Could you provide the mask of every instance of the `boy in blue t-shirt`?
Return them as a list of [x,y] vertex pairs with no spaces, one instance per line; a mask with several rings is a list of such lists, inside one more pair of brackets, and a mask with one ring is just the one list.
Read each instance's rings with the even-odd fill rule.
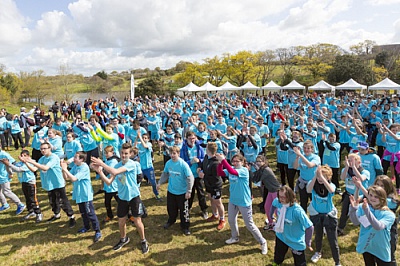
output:
[[[41,222],[43,218],[43,214],[41,212],[37,198],[36,185],[36,178],[34,172],[38,170],[36,167],[28,163],[19,162],[12,165],[9,160],[3,160],[3,163],[7,165],[12,171],[17,173],[18,178],[22,185],[22,190],[24,194],[26,201],[26,205],[28,210],[28,214],[23,217],[21,221],[25,221],[31,218],[36,216],[36,223]],[[20,157],[24,158],[29,157],[29,150],[22,150]]]
[[135,146],[137,146],[139,153],[140,163],[143,175],[143,177],[147,177],[148,181],[152,184],[153,192],[157,200],[161,200],[161,198],[158,191],[156,186],[156,182],[155,173],[152,160],[152,145],[149,141],[149,137],[147,133],[142,135],[139,131],[138,133],[138,139],[140,143],[135,142]]
[[[131,210],[135,225],[141,239],[141,249],[143,254],[148,253],[149,247],[145,235],[144,225],[141,219],[147,216],[145,208],[140,198],[140,191],[137,182],[137,166],[130,158],[132,155],[132,145],[129,143],[124,143],[120,153],[121,157],[121,161],[113,167],[111,167],[106,164],[100,159],[96,158],[92,158],[92,166],[106,184],[109,185],[115,180],[117,181],[119,202],[117,213],[119,221],[120,235],[121,236],[120,241],[112,248],[117,251],[127,244],[130,240],[126,233],[126,223],[129,210]],[[112,177],[108,178],[103,174],[103,169],[109,173]]]
[[75,154],[74,159],[74,165],[70,172],[68,169],[68,164],[62,160],[61,165],[64,179],[69,180],[73,182],[73,197],[78,205],[83,221],[84,227],[78,230],[80,234],[88,232],[90,229],[90,222],[95,233],[94,238],[94,243],[98,242],[102,236],[100,230],[98,219],[96,215],[93,203],[93,191],[90,179],[90,171],[89,166],[85,163],[86,159],[86,153],[80,151]]
[[167,208],[168,220],[163,229],[167,229],[174,224],[178,215],[180,211],[180,225],[185,235],[191,235],[189,228],[190,224],[189,213],[190,212],[189,205],[189,200],[191,197],[192,189],[194,182],[193,174],[188,164],[184,160],[180,158],[180,148],[175,146],[170,148],[170,153],[171,159],[166,164],[163,172],[156,188],[159,189],[161,184],[165,183],[168,179]]

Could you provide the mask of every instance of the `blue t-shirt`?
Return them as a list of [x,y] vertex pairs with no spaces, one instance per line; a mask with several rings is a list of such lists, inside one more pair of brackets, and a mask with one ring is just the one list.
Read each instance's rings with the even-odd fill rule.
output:
[[[104,185],[103,188],[106,193],[110,193],[117,192],[118,190],[118,186],[115,178],[112,183],[109,185],[107,185],[104,181]],[[117,159],[113,158],[111,158],[107,160],[106,159],[105,164],[113,168],[115,168],[115,164],[116,166],[118,163]],[[111,175],[109,174],[107,174],[106,178],[110,178]]]
[[52,153],[53,153],[60,157],[65,154],[64,153],[62,146],[62,138],[60,136],[56,136],[53,138],[49,138],[48,140],[52,147]]
[[381,161],[378,155],[371,153],[367,154],[364,155],[360,154],[359,154],[361,158],[361,164],[363,168],[369,171],[370,176],[369,180],[369,184],[373,184],[376,178],[376,170],[380,170],[383,171]]
[[251,194],[249,184],[249,172],[247,168],[246,167],[242,167],[238,169],[234,169],[238,172],[238,176],[230,174],[229,173],[225,168],[224,171],[227,177],[228,175],[230,186],[230,195],[229,202],[235,205],[245,207],[251,206],[252,203],[251,198]]
[[336,142],[334,143],[330,143],[330,147],[331,146],[337,150],[330,150],[329,147],[328,149],[326,144],[324,141],[324,146],[325,148],[323,154],[323,164],[326,164],[332,168],[340,168],[340,144]]
[[[311,203],[310,203],[315,210],[316,211],[321,214],[326,214],[331,212],[335,207],[333,201],[333,197],[335,194],[335,192],[328,192],[328,194],[325,198],[317,194],[315,190],[313,189],[311,195],[312,193]],[[332,183],[330,183],[330,186],[335,190],[336,190],[336,186]],[[318,183],[318,180],[314,181]]]
[[90,171],[89,167],[86,163],[82,163],[80,166],[74,165],[70,171],[70,173],[76,177],[77,181],[73,182],[73,195],[72,199],[76,201],[77,204],[84,202],[88,202],[93,200],[93,191],[90,178]]
[[[292,249],[294,250],[301,251],[306,249],[305,236],[305,230],[313,225],[313,224],[301,206],[295,203],[291,206],[287,207],[285,216],[284,227],[284,233],[276,233],[276,237],[278,238]],[[279,217],[281,211],[282,205],[276,197],[271,205],[277,208],[277,216]]]
[[307,156],[304,155],[307,160],[312,163],[313,163],[317,164],[315,166],[310,168],[305,164],[301,158],[299,158],[299,165],[298,170],[300,170],[300,177],[306,181],[310,181],[315,175],[317,168],[318,165],[321,165],[321,161],[319,156],[313,153]]
[[[38,150],[40,150],[40,146],[41,144],[40,140],[42,140],[47,137],[48,128],[49,127],[45,126],[35,133],[32,141],[32,148]],[[36,129],[37,127],[38,126],[33,127]]]
[[168,174],[169,174],[168,189],[169,192],[175,195],[181,195],[186,193],[187,192],[187,177],[191,176],[193,175],[191,170],[189,166],[183,159],[179,158],[178,161],[175,162],[171,159],[167,162],[165,166],[163,171]]
[[[376,210],[369,206],[370,211],[375,217],[381,223],[385,224],[385,228],[381,230],[375,230],[370,224],[367,228],[360,224],[360,231],[356,249],[357,252],[362,254],[367,252],[375,256],[385,262],[390,262],[391,258],[391,246],[390,242],[391,240],[390,231],[391,227],[395,220],[395,216],[393,212],[389,210],[386,211],[382,210]],[[357,211],[357,218],[365,215],[364,211],[361,204],[360,204]]]
[[22,162],[19,162],[15,164],[16,167],[20,167],[22,171],[23,172],[17,172],[18,180],[22,183],[26,183],[35,184],[36,182],[36,178],[34,172],[31,171],[26,164]]
[[117,180],[118,190],[118,197],[122,200],[129,201],[136,197],[141,195],[140,194],[139,187],[137,183],[137,167],[133,160],[129,160],[124,165],[122,161],[115,165],[115,169],[117,169],[122,167],[126,168],[126,171],[116,176],[115,180]]
[[[354,195],[354,194],[356,187],[353,181],[351,176],[348,173],[345,179],[345,185],[346,191],[352,195]],[[370,173],[368,170],[364,169],[363,170],[360,174],[366,177],[366,178],[362,183],[362,184],[364,188],[368,188],[370,183],[369,182],[370,177]],[[362,196],[362,193],[360,189],[359,194],[359,196]],[[346,169],[344,168],[343,167],[342,172]]]
[[[10,182],[9,175],[7,171],[6,165],[2,163],[0,163],[0,184],[4,184],[5,183]],[[3,159],[8,159],[10,163],[16,162],[15,161],[10,155],[10,154],[4,151],[0,150],[0,160]]]
[[146,143],[147,147],[148,148],[144,148],[144,146],[140,143],[139,142],[137,146],[139,151],[140,164],[142,169],[148,169],[153,168],[152,157],[152,144],[149,142]]
[[62,174],[62,169],[60,165],[60,160],[58,156],[52,153],[49,157],[43,156],[39,159],[38,163],[44,165],[49,166],[49,169],[46,171],[40,170],[40,175],[41,179],[42,187],[44,190],[49,191],[59,188],[65,187],[65,181]]

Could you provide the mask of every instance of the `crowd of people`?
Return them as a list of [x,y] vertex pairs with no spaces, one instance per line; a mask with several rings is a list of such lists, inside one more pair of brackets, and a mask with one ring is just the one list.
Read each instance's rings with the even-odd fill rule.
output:
[[[142,219],[148,215],[140,195],[140,185],[144,179],[151,185],[155,199],[162,201],[160,194],[161,184],[168,182],[166,201],[168,218],[164,226],[166,230],[172,227],[179,214],[181,231],[190,236],[190,214],[196,194],[202,217],[209,222],[218,222],[217,229],[222,230],[226,225],[222,191],[224,182],[229,182],[228,222],[232,235],[225,243],[229,245],[239,242],[238,213],[240,212],[246,226],[260,245],[262,255],[267,253],[267,242],[253,219],[253,190],[259,189],[262,196],[261,210],[265,215],[264,230],[273,231],[276,235],[273,265],[279,265],[284,261],[286,252],[290,247],[296,265],[306,265],[305,249],[314,250],[311,246],[314,238],[315,253],[310,260],[315,263],[322,257],[322,242],[325,234],[330,247],[332,259],[336,265],[341,265],[338,238],[345,234],[348,217],[356,225],[360,225],[360,233],[356,250],[363,255],[365,265],[396,265],[397,225],[396,213],[399,204],[400,184],[400,111],[398,95],[375,96],[342,93],[337,97],[330,93],[301,95],[292,92],[280,94],[256,95],[219,94],[179,96],[154,96],[117,101],[114,97],[97,100],[86,99],[82,105],[78,100],[69,104],[55,102],[47,113],[35,107],[29,111],[22,106],[20,114],[9,114],[4,108],[0,112],[0,212],[10,208],[7,198],[17,205],[16,215],[28,211],[22,220],[36,218],[36,222],[43,222],[43,216],[36,195],[36,178],[40,175],[42,189],[47,191],[53,215],[46,221],[51,222],[61,218],[61,209],[68,215],[70,228],[76,225],[74,213],[65,190],[65,181],[72,181],[74,198],[82,216],[83,226],[78,232],[83,234],[93,228],[95,243],[102,238],[99,221],[93,203],[93,195],[97,193],[104,193],[107,216],[102,220],[105,224],[113,219],[112,199],[116,199],[120,239],[113,249],[119,250],[130,241],[126,228],[126,220],[131,220],[138,229],[142,253],[146,254],[149,250]],[[11,191],[10,180],[13,173],[17,173],[26,201],[26,205]],[[155,154],[162,155],[164,166],[158,182],[154,168]],[[102,183],[102,188],[93,194],[90,176],[91,170]],[[22,149],[17,161],[8,154],[13,141],[15,150]],[[342,197],[340,216],[333,201],[335,194]],[[277,162],[276,170],[269,168],[267,156]],[[208,212],[207,197],[210,201],[211,216]]]

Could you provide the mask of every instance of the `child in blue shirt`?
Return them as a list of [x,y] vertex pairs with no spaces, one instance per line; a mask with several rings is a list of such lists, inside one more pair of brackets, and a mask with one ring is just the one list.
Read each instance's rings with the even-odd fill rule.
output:
[[325,229],[331,250],[335,265],[340,265],[340,261],[339,248],[337,238],[337,211],[333,202],[333,197],[335,193],[336,186],[331,181],[332,175],[333,173],[331,168],[326,165],[318,166],[315,176],[307,185],[307,192],[312,194],[312,198],[308,208],[310,214],[310,218],[314,225],[316,247],[316,251],[310,260],[314,263],[317,263],[322,256],[322,242],[324,229]]
[[6,152],[1,150],[1,145],[0,148],[0,202],[2,206],[0,208],[0,212],[6,210],[10,208],[10,206],[7,202],[6,197],[10,199],[17,205],[17,209],[16,214],[17,215],[21,214],[25,209],[25,205],[20,201],[19,197],[14,194],[11,189],[10,183],[12,172],[7,166],[16,161]]
[[101,234],[98,220],[93,203],[93,191],[90,179],[90,171],[89,166],[85,163],[86,159],[86,154],[81,151],[76,153],[74,157],[74,166],[69,172],[67,163],[63,161],[61,164],[64,179],[69,180],[73,182],[73,198],[79,206],[79,210],[81,214],[83,222],[84,227],[78,230],[78,233],[87,233],[90,229],[90,224],[92,225],[92,229],[95,231],[94,240],[93,238],[94,243],[98,242],[102,236]]
[[363,255],[365,265],[375,265],[376,262],[379,265],[389,265],[391,258],[390,235],[390,229],[395,220],[395,214],[387,207],[387,195],[384,189],[378,186],[374,185],[368,188],[368,197],[364,198],[361,206],[358,202],[352,195],[350,198],[351,207],[350,212],[350,218],[354,225],[360,225],[360,231],[356,249],[357,252]]
[[152,155],[152,146],[150,142],[149,143],[149,138],[148,134],[144,134],[142,135],[139,131],[138,134],[138,139],[140,143],[135,142],[136,145],[139,151],[139,155],[141,168],[142,169],[143,177],[147,177],[148,181],[152,184],[153,192],[157,200],[161,200],[161,198],[157,189],[154,167],[153,168]]
[[[105,183],[104,182],[103,189],[105,191],[104,196],[104,202],[107,214],[107,215],[103,221],[105,223],[109,222],[110,221],[114,218],[114,215],[112,210],[111,201],[113,197],[117,202],[118,203],[119,202],[118,191],[117,183],[115,180],[110,184],[109,185]],[[104,150],[106,159],[105,163],[109,166],[111,167],[115,167],[115,165],[119,163],[119,159],[120,158],[115,155],[114,147],[112,146],[107,146]],[[110,179],[111,175],[108,173],[104,172],[105,176]]]
[[[21,221],[26,221],[32,217],[36,217],[36,223],[42,222],[43,216],[37,198],[36,182],[36,178],[34,172],[38,170],[36,167],[28,163],[19,162],[12,165],[9,160],[3,160],[3,164],[4,163],[9,167],[10,167],[12,171],[17,173],[19,181],[22,185],[22,190],[24,194],[26,201],[26,205],[28,210],[28,214],[23,217]],[[29,150],[22,150],[20,157],[25,158],[29,157]]]

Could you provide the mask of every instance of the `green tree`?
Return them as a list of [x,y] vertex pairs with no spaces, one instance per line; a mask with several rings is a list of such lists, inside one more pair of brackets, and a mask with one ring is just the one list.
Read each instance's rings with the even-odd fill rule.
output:
[[142,96],[142,97],[147,95],[150,99],[151,95],[163,93],[164,91],[164,82],[162,78],[158,75],[153,76],[145,79],[137,85],[135,92],[135,95]]
[[22,94],[24,98],[23,100],[29,99],[35,99],[39,106],[40,107],[43,101],[46,96],[50,95],[53,84],[52,84],[46,80],[45,72],[42,70],[36,70],[38,71],[33,71],[29,73],[27,72],[20,72],[20,78],[23,83],[22,90]]
[[225,77],[226,73],[226,66],[225,62],[216,56],[212,58],[208,58],[204,59],[205,63],[202,65],[203,73],[208,77],[207,79],[208,81],[216,86],[220,86],[223,82],[223,78]]
[[187,65],[183,73],[180,73],[177,77],[175,81],[178,85],[178,86],[182,87],[185,86],[191,82],[192,82],[197,85],[205,83],[205,79],[206,80],[203,76],[202,71],[203,73],[203,68],[199,63],[195,62],[194,63],[188,64]]
[[255,68],[257,84],[259,84],[262,86],[266,85],[271,78],[272,76],[272,72],[276,69],[277,65],[277,61],[276,63],[277,57],[274,50],[267,50],[265,51],[256,53],[255,57],[256,59],[256,64]]
[[283,80],[281,85],[285,85],[289,83],[291,80],[290,81],[286,83],[286,82],[289,78],[294,77],[294,69],[293,69],[295,65],[293,59],[297,52],[300,50],[294,47],[289,47],[291,48],[280,48],[276,49],[276,53],[281,67],[283,71],[282,76],[282,80]]
[[103,70],[101,71],[96,73],[95,76],[97,76],[103,79],[103,80],[107,80],[108,76],[108,74]]
[[256,56],[249,51],[239,51],[236,55],[225,54],[223,60],[227,66],[226,74],[230,82],[236,86],[240,86],[244,85],[247,81],[251,81],[255,77],[254,66],[256,63]]
[[371,69],[368,65],[364,64],[359,57],[352,55],[343,55],[341,56],[337,56],[332,68],[328,71],[328,82],[331,82],[333,84],[337,84],[345,82],[351,78],[352,78],[358,82],[363,84],[370,85],[374,83],[374,75]]
[[22,88],[22,82],[17,75],[16,75],[12,73],[7,73],[6,75],[2,76],[1,75],[0,82],[1,87],[5,88],[10,94],[12,98],[14,101],[18,99],[20,93]]

